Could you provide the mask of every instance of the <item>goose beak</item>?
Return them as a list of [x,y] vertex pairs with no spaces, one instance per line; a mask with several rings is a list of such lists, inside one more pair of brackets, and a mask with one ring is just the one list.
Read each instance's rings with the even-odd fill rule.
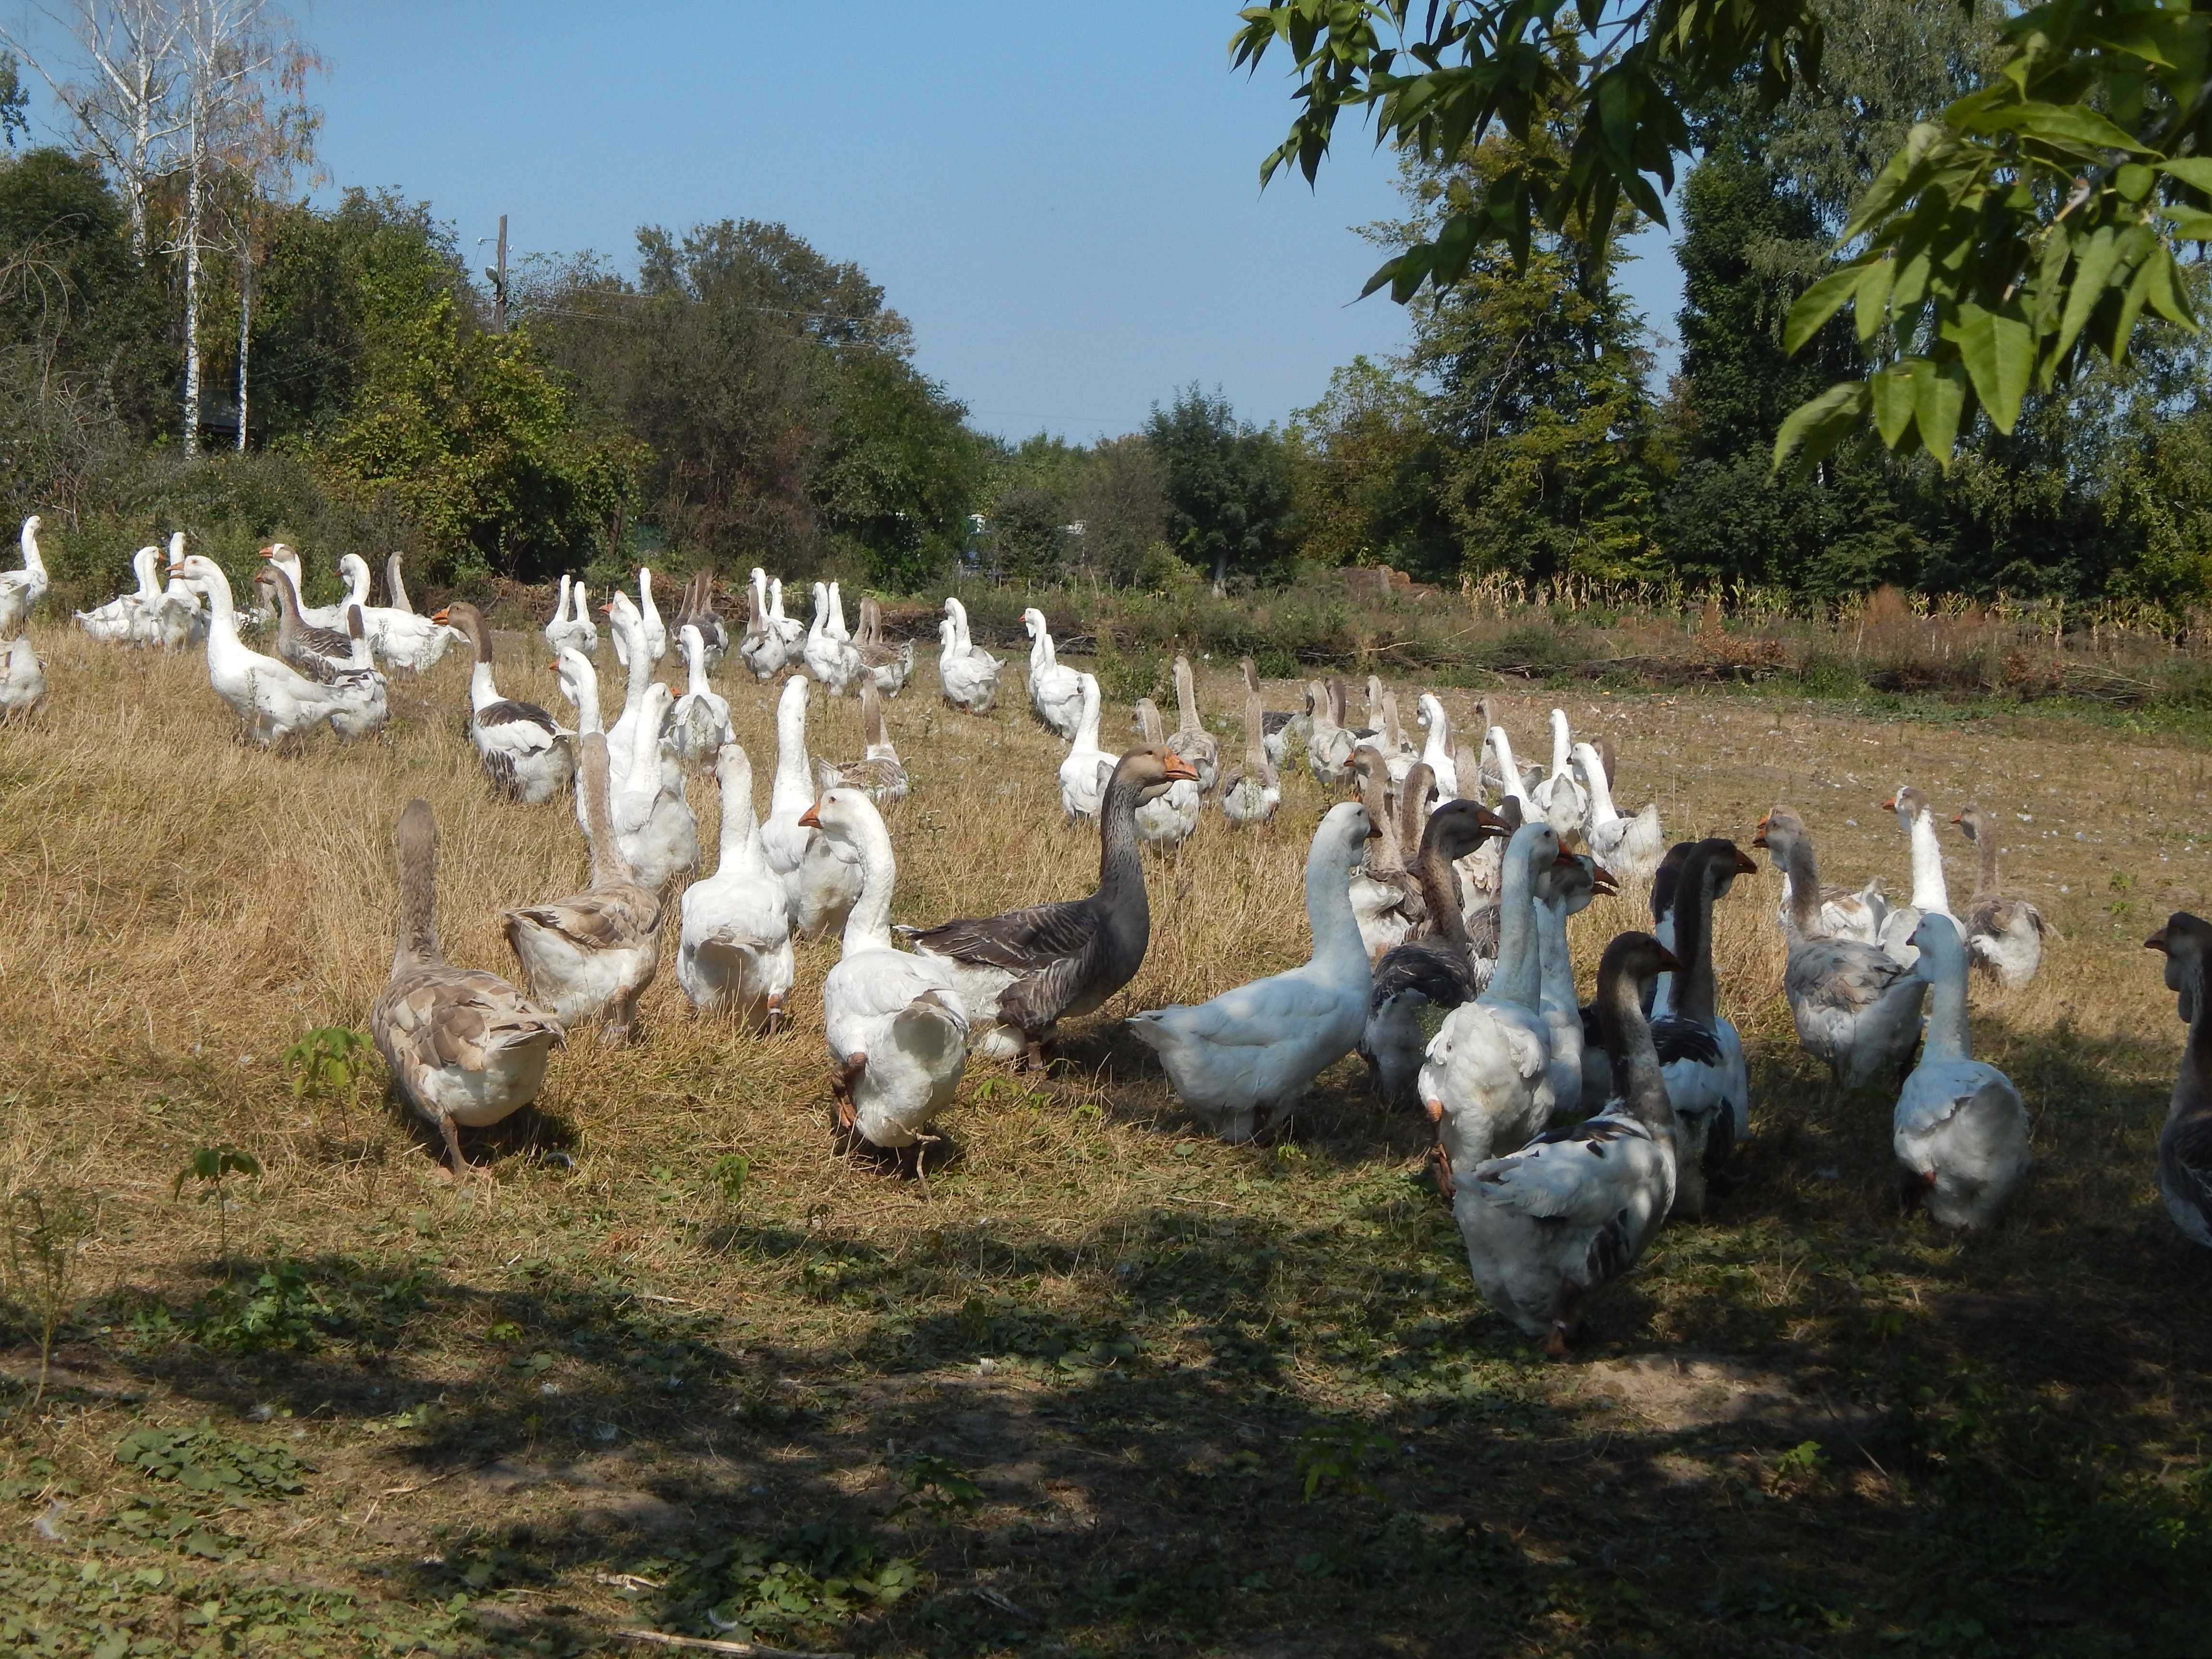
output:
[[1196,781],[1198,775],[1193,767],[1177,753],[1170,750],[1164,767],[1164,775],[1170,781]]
[[1963,814],[1955,814],[1951,821],[1955,825],[1963,825]]
[[443,625],[447,623],[449,619],[449,612],[447,608],[442,607],[432,614],[431,620],[435,623]]
[[1478,826],[1488,834],[1503,838],[1510,836],[1512,828],[1495,811],[1477,803],[1475,806]]
[[557,658],[549,664],[550,668],[557,673],[561,669],[562,665],[560,661]]
[[1761,819],[1758,824],[1753,843],[1754,847],[1764,848],[1769,847],[1768,836],[1771,823],[1771,816]]
[[1674,952],[1661,945],[1657,951],[1657,966],[1662,972],[1681,973],[1686,971],[1684,965]]
[[166,568],[166,574],[171,577],[179,577],[185,574],[185,568],[181,563],[168,565]]
[[2144,942],[2144,948],[2165,953],[2170,953],[2166,927],[2162,927]]
[[1882,805],[1886,810],[1895,811],[1897,807],[1897,798],[1893,795],[1883,801]]
[[1601,866],[1593,866],[1593,878],[1595,891],[1600,895],[1608,896],[1617,894],[1620,890],[1616,878]]
[[262,547],[258,551],[258,556],[264,560],[273,560],[276,556],[273,546]]
[[818,829],[821,827],[817,814],[818,802],[810,805],[796,821],[800,827],[808,827]]
[[1755,860],[1752,860],[1739,848],[1734,849],[1737,873],[1743,874],[1756,873],[1759,867]]

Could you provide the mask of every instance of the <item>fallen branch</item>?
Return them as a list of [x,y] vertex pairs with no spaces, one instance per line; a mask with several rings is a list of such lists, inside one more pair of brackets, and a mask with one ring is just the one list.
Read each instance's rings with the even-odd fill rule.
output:
[[729,1655],[753,1656],[755,1659],[854,1659],[850,1654],[802,1652],[742,1642],[672,1635],[645,1629],[623,1628],[613,1632],[617,1638],[641,1644]]

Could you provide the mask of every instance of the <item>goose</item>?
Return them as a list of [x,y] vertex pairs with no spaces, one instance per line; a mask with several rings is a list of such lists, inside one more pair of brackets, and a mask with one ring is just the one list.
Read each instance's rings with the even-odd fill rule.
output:
[[0,638],[17,635],[27,621],[31,611],[49,590],[50,580],[37,539],[43,522],[38,514],[31,514],[23,520],[19,538],[23,566],[20,570],[0,573]]
[[502,913],[502,927],[531,994],[551,1012],[565,1031],[597,1020],[608,1043],[628,1043],[635,1034],[637,1001],[658,971],[664,906],[656,884],[635,878],[610,817],[608,753],[605,734],[590,732],[578,739],[578,785],[590,823],[591,873],[587,888],[566,897]]
[[1022,1069],[1042,1062],[1042,1050],[1060,1022],[1093,1012],[1129,982],[1142,964],[1149,942],[1150,914],[1133,816],[1140,804],[1179,781],[1195,782],[1189,764],[1166,747],[1144,746],[1125,751],[1113,768],[1100,815],[1100,863],[1097,888],[1085,898],[1048,902],[985,918],[954,920],[927,929],[900,929],[921,954],[942,961],[952,975],[976,1052],[994,1058],[1019,1057]]
[[1028,690],[1033,712],[1042,725],[1065,740],[1073,738],[1082,716],[1082,691],[1078,673],[1057,663],[1054,644],[1043,612],[1033,607],[1022,612],[1022,623],[1031,641]]
[[487,971],[452,967],[440,951],[434,921],[436,823],[428,802],[411,799],[398,818],[394,837],[399,881],[398,939],[387,984],[370,1011],[371,1039],[385,1061],[392,1089],[416,1112],[441,1130],[455,1177],[476,1174],[460,1148],[458,1127],[494,1124],[535,1100],[542,1087],[550,1052],[563,1038],[560,1020],[502,978]]
[[[1297,711],[1263,711],[1261,729],[1263,750],[1270,763],[1279,770],[1292,744],[1304,747],[1310,742],[1314,707],[1310,688],[1301,708]],[[1247,675],[1248,686],[1256,690],[1257,678],[1255,670]]]
[[[1194,780],[1181,780],[1170,784],[1164,791],[1138,806],[1135,820],[1139,837],[1146,845],[1163,848],[1178,846],[1195,830],[1202,810],[1201,785]],[[1193,757],[1176,747],[1164,732],[1163,717],[1151,698],[1142,698],[1135,704],[1141,743],[1147,747],[1174,749],[1196,773],[1199,769]]]
[[[641,566],[637,574],[639,597],[635,604],[641,637],[648,662],[657,662],[665,655],[668,635],[653,594],[653,573],[649,567]],[[626,643],[619,635],[613,641],[618,664],[627,669]]]
[[865,750],[860,760],[842,763],[815,763],[818,789],[842,787],[859,788],[880,806],[906,799],[910,791],[909,777],[889,735],[880,696],[872,680],[865,678],[860,683],[861,720]]
[[837,639],[828,631],[829,603],[827,585],[817,582],[813,586],[813,613],[800,655],[805,669],[833,696],[843,696],[864,671],[860,654],[850,644]]
[[[190,649],[204,641],[208,630],[208,613],[196,588],[183,578],[171,574],[163,588],[158,610],[158,630],[161,645],[167,651]],[[170,539],[168,565],[172,570],[181,565],[185,556],[185,538],[182,532],[173,532]]]
[[768,611],[772,629],[783,642],[788,659],[795,659],[806,632],[806,624],[787,616],[782,602],[782,585],[779,577],[767,582]]
[[743,747],[733,741],[722,745],[714,764],[721,797],[719,860],[714,875],[690,883],[683,894],[677,980],[696,1011],[735,1013],[751,1028],[773,1031],[780,1024],[796,975],[785,886],[769,866],[753,810],[751,763]]
[[696,870],[701,857],[696,821],[686,798],[684,771],[673,760],[672,747],[662,736],[673,700],[669,687],[653,681],[647,685],[643,707],[627,734],[631,748],[631,762],[612,794],[609,810],[617,844],[637,883],[655,891]]
[[1568,919],[1587,908],[1595,896],[1619,891],[1611,874],[1586,854],[1573,854],[1537,872],[1534,892],[1539,960],[1540,1009],[1550,1035],[1547,1064],[1553,1116],[1575,1121],[1585,1115],[1583,1091],[1583,1024],[1575,989],[1575,973],[1567,931]]
[[[343,611],[356,606],[361,609],[373,655],[389,667],[420,675],[436,665],[459,633],[401,605],[379,607],[369,603],[373,575],[364,558],[349,552],[341,558],[340,568],[349,585],[349,598],[340,605],[342,629]],[[396,578],[399,555],[394,553],[387,562],[387,584]],[[404,586],[397,591],[404,598]]]
[[[1820,891],[1817,920],[1820,936],[1879,945],[1890,909],[1881,877],[1876,874],[1857,890],[1835,884],[1824,884]],[[1794,900],[1791,875],[1784,869],[1778,919],[1786,936],[1790,929]]]
[[1453,1206],[1474,1282],[1492,1306],[1555,1358],[1564,1357],[1586,1298],[1632,1267],[1669,1212],[1677,1182],[1674,1115],[1640,1000],[1653,974],[1678,967],[1669,952],[1648,933],[1630,931],[1610,942],[1599,967],[1597,1006],[1607,1051],[1615,1056],[1612,1093],[1604,1110],[1578,1124],[1538,1135],[1512,1154],[1477,1164],[1457,1184]]
[[1417,719],[1425,735],[1419,757],[1422,763],[1428,765],[1440,799],[1447,800],[1461,797],[1463,781],[1452,744],[1449,724],[1440,699],[1431,693],[1423,692],[1417,701]]
[[1977,805],[1969,803],[1953,820],[1978,849],[1978,878],[1963,920],[1970,963],[2007,990],[2030,983],[2039,969],[2045,927],[2039,909],[2027,899],[2002,892],[1998,880],[1997,820]]
[[1188,762],[1197,775],[1199,792],[1202,797],[1212,793],[1220,774],[1218,739],[1202,727],[1199,715],[1193,670],[1186,656],[1177,653],[1173,662],[1173,678],[1178,706],[1178,726],[1168,739],[1169,745]]
[[574,768],[573,736],[539,705],[501,697],[493,678],[491,635],[480,611],[471,603],[460,600],[434,614],[436,619],[458,629],[469,641],[473,656],[470,687],[471,713],[468,732],[483,769],[499,793],[525,805],[538,805],[550,799],[570,779]]
[[1099,749],[1100,692],[1096,678],[1087,672],[1077,677],[1081,705],[1078,726],[1068,753],[1058,768],[1060,801],[1068,821],[1098,817],[1106,781],[1114,761]]
[[301,620],[309,625],[337,631],[343,629],[343,612],[345,605],[353,601],[350,592],[337,603],[328,605],[311,605],[307,603],[305,579],[297,551],[283,543],[274,543],[259,550],[259,556],[271,567],[282,571],[292,583]]
[[206,659],[211,689],[246,721],[252,738],[264,746],[294,738],[328,720],[335,703],[334,686],[307,678],[282,661],[247,649],[238,638],[234,607],[228,577],[218,564],[201,555],[189,555],[168,574],[186,577],[205,595],[210,610]]
[[0,718],[33,712],[45,698],[46,685],[43,665],[27,633],[18,633],[7,646],[4,659],[0,659]]
[[1802,1048],[1829,1064],[1833,1079],[1844,1087],[1857,1087],[1880,1078],[1901,1075],[1919,1036],[1919,1019],[1926,984],[1875,944],[1822,935],[1816,860],[1801,819],[1779,806],[1761,821],[1753,845],[1767,848],[1778,866],[1789,872],[1790,892],[1790,939],[1784,987]]
[[722,745],[734,740],[728,704],[708,684],[708,649],[696,623],[686,621],[678,629],[678,645],[687,666],[687,690],[673,705],[669,733],[679,761],[690,766],[703,766],[715,760]]
[[1911,941],[1922,915],[1934,914],[1950,915],[1947,885],[1934,813],[1924,794],[1912,785],[1901,787],[1883,805],[1893,811],[1909,836],[1912,870],[1912,890],[1907,905],[1890,909],[1881,921],[1877,943],[1905,967],[1911,967],[1918,954]]
[[1244,984],[1195,1006],[1176,1006],[1143,1011],[1129,1018],[1128,1028],[1157,1053],[1179,1101],[1231,1142],[1243,1141],[1289,1118],[1319,1072],[1353,1050],[1364,1027],[1370,984],[1370,965],[1347,895],[1351,870],[1374,828],[1364,805],[1340,801],[1326,813],[1313,838],[1305,867],[1305,901],[1314,954],[1299,968]]
[[1564,840],[1579,834],[1588,812],[1588,798],[1575,775],[1572,763],[1572,738],[1568,718],[1563,709],[1553,708],[1549,714],[1553,744],[1552,771],[1529,792],[1538,809]]
[[1755,872],[1757,865],[1724,836],[1695,842],[1678,866],[1668,919],[1672,937],[1664,941],[1682,967],[1670,975],[1668,1006],[1650,1019],[1650,1030],[1677,1124],[1677,1214],[1700,1218],[1707,1209],[1709,1183],[1748,1134],[1748,1077],[1741,1041],[1731,1021],[1719,1014],[1712,946],[1712,908],[1730,889],[1737,876]]
[[759,682],[770,681],[788,665],[791,653],[787,643],[776,628],[766,604],[764,572],[755,567],[747,592],[747,623],[738,647],[740,658]]
[[333,685],[334,704],[329,720],[332,730],[342,741],[350,741],[382,732],[389,719],[388,684],[385,676],[376,670],[360,606],[348,608],[348,629],[350,648],[346,667],[349,671]]
[[[1471,800],[1460,799],[1440,804],[1424,828],[1414,868],[1423,889],[1427,920],[1426,932],[1386,951],[1373,969],[1368,1012],[1358,1048],[1378,1098],[1393,1109],[1411,1111],[1418,1104],[1417,1081],[1431,1031],[1424,1030],[1424,1014],[1443,1015],[1480,995],[1489,982],[1496,961],[1475,957],[1455,887],[1453,863],[1487,838],[1505,839],[1510,833],[1497,817]],[[1419,767],[1408,783],[1419,782]]]
[[596,654],[599,642],[598,629],[590,615],[586,585],[564,574],[560,579],[556,614],[542,632],[557,658],[564,650],[574,649],[588,657]]
[[1427,921],[1419,880],[1406,869],[1398,830],[1387,809],[1387,763],[1381,751],[1364,744],[1355,750],[1352,763],[1361,800],[1376,830],[1367,843],[1364,867],[1354,870],[1348,883],[1348,895],[1364,945],[1371,961],[1405,940]]
[[88,637],[100,643],[146,643],[148,623],[161,596],[155,580],[155,568],[161,556],[159,548],[148,544],[132,556],[131,565],[137,583],[135,592],[118,594],[90,611],[78,611],[72,615],[76,624]]
[[350,636],[343,617],[336,628],[320,627],[304,622],[290,579],[281,567],[265,566],[254,575],[255,586],[270,590],[275,599],[277,624],[274,641],[276,656],[308,678],[330,685],[349,664],[353,651]]
[[1619,878],[1640,882],[1649,880],[1656,872],[1667,848],[1656,802],[1649,803],[1633,817],[1621,816],[1612,798],[1610,766],[1598,747],[1584,741],[1573,745],[1572,758],[1583,782],[1590,811],[1583,833],[1590,852]]
[[969,1024],[945,963],[895,948],[888,925],[896,870],[890,840],[874,805],[860,790],[832,788],[801,816],[799,823],[830,839],[862,872],[860,891],[844,921],[840,958],[823,980],[823,1033],[830,1051],[837,1127],[875,1146],[896,1149],[914,1145],[926,1134],[931,1120],[952,1099],[967,1063]]
[[1555,1104],[1550,1074],[1551,1026],[1543,1015],[1540,931],[1535,914],[1538,872],[1566,860],[1555,832],[1540,817],[1514,830],[1504,858],[1498,914],[1499,943],[1494,973],[1480,996],[1450,1011],[1429,1045],[1418,1081],[1419,1097],[1439,1138],[1434,1153],[1439,1185],[1446,1194],[1500,1145],[1516,1146],[1542,1127]]
[[[1673,953],[1676,947],[1674,907],[1679,892],[1681,871],[1698,843],[1683,841],[1670,847],[1654,873],[1649,896],[1653,935]],[[1582,1008],[1584,1099],[1601,1099],[1611,1087],[1611,1059],[1603,1048],[1593,1002]],[[1645,1009],[1647,1018],[1655,1021],[1671,1010],[1674,973],[1662,970],[1650,983],[1650,1001]]]
[[1317,781],[1328,790],[1341,787],[1352,779],[1352,757],[1358,743],[1353,732],[1341,726],[1342,707],[1336,686],[1317,681],[1309,684],[1309,699],[1312,708],[1312,724],[1307,743],[1309,766]]
[[785,884],[787,908],[793,927],[802,937],[817,938],[842,927],[860,889],[862,873],[857,853],[801,821],[815,797],[815,781],[806,750],[805,722],[811,682],[796,673],[786,678],[776,708],[777,758],[769,817],[761,833],[769,867]]
[[842,643],[852,643],[853,635],[848,625],[842,601],[841,585],[833,580],[828,586],[829,613],[825,630],[830,637]]
[[1502,800],[1509,799],[1517,803],[1525,821],[1544,816],[1516,763],[1508,735],[1502,726],[1492,725],[1486,730],[1486,741],[1492,757],[1491,765],[1498,780],[1497,786]]
[[[602,610],[609,621],[609,631],[625,670],[625,690],[622,708],[607,729],[614,801],[619,803],[629,781],[629,769],[639,750],[635,732],[643,718],[653,680],[652,655],[643,644],[643,617],[625,592],[617,592]],[[661,794],[679,793],[684,772],[672,744],[653,749]],[[576,804],[580,823],[582,806],[580,795]],[[615,816],[622,816],[617,804]]]
[[853,642],[866,672],[880,693],[886,696],[896,696],[911,677],[915,652],[911,638],[893,647],[883,641],[880,605],[872,597],[863,597],[860,606],[860,629]]
[[702,568],[695,574],[686,591],[684,602],[677,617],[677,632],[680,642],[681,631],[686,625],[696,629],[701,635],[706,666],[709,672],[718,668],[729,653],[728,633],[714,606],[713,597],[713,572]]
[[1267,823],[1280,806],[1280,780],[1276,761],[1267,754],[1264,711],[1254,661],[1247,656],[1238,664],[1245,688],[1246,745],[1243,762],[1227,775],[1218,802],[1224,817],[1238,827]]
[[939,661],[941,696],[948,706],[976,714],[989,714],[995,705],[1000,661],[972,644],[965,605],[956,597],[949,597],[944,601],[945,617],[940,624],[941,649]]
[[2188,912],[2174,912],[2145,945],[2166,956],[2164,979],[2168,988],[2178,992],[2178,1012],[2189,1026],[2189,1034],[2157,1150],[2156,1182],[2170,1217],[2185,1237],[2201,1246],[2212,1247],[2212,1102],[2207,1101],[2207,1082],[2212,1076],[2212,1000],[2206,996],[2205,964],[2212,957],[2212,924]]
[[387,592],[387,602],[390,608],[411,614],[416,614],[405,588],[402,567],[402,555],[397,550],[387,555],[385,573]]
[[1903,1084],[1893,1116],[1893,1146],[1904,1176],[1907,1201],[1917,1199],[1942,1226],[1977,1231],[1990,1227],[2029,1166],[2031,1122],[2019,1091],[2002,1071],[1972,1058],[1967,1011],[1967,950],[1958,921],[1942,911],[1926,911],[1910,941],[1915,949],[1914,974],[1929,987],[1929,1012],[1920,1060]]

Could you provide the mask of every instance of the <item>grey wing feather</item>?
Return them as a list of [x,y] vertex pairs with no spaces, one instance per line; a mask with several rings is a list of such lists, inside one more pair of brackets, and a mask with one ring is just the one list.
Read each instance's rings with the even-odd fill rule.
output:
[[1088,901],[1074,900],[1036,906],[988,918],[955,920],[926,930],[900,930],[916,945],[939,957],[1022,973],[1036,970],[1083,951],[1096,936],[1099,917]]

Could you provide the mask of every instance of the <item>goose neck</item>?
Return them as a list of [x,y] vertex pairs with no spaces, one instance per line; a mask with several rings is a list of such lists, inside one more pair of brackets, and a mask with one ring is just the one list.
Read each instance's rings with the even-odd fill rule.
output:
[[1464,951],[1471,944],[1455,885],[1451,860],[1441,843],[1432,839],[1422,848],[1417,860],[1417,871],[1433,932],[1448,945]]
[[1264,713],[1261,694],[1257,686],[1248,686],[1245,699],[1244,710],[1247,740],[1244,753],[1246,766],[1256,774],[1264,759]]
[[1674,1120],[1647,1018],[1642,1007],[1639,985],[1632,976],[1617,969],[1601,975],[1595,1006],[1601,1033],[1613,1068],[1614,1091],[1624,1109],[1654,1133],[1672,1139]]
[[1371,872],[1386,875],[1402,872],[1404,865],[1401,850],[1388,811],[1385,773],[1379,762],[1360,767],[1360,792],[1362,802],[1376,832],[1367,842],[1366,862]]
[[1917,966],[1926,966],[1921,975],[1929,984],[1929,1007],[1923,1060],[1965,1060],[1972,1059],[1967,1006],[1966,964],[1963,942],[1954,937],[1930,948],[1923,947]]
[[787,690],[779,701],[776,717],[777,758],[772,792],[772,810],[777,813],[799,811],[813,797],[806,745],[806,699],[804,690],[805,681],[795,676],[787,682]]
[[1100,811],[1101,850],[1097,893],[1110,908],[1133,905],[1139,915],[1149,914],[1135,823],[1135,811],[1145,786],[1125,775],[1118,764],[1107,784]]
[[1577,1006],[1572,962],[1566,927],[1566,909],[1563,900],[1554,898],[1537,902],[1531,906],[1537,934],[1540,1003],[1548,1012],[1572,1009]]
[[1440,703],[1431,697],[1425,695],[1420,706],[1427,724],[1423,750],[1423,758],[1434,770],[1441,761],[1449,761],[1450,757],[1448,719]]
[[426,845],[417,848],[403,848],[399,869],[399,899],[397,937],[392,970],[395,975],[408,967],[442,962],[435,923],[434,891],[434,852]]
[[1178,732],[1190,732],[1199,730],[1193,671],[1186,659],[1178,656],[1174,664],[1174,681],[1178,707]]
[[1948,912],[1949,908],[1942,854],[1932,811],[1923,808],[1912,817],[1910,838],[1913,880],[1911,904],[1923,912]]
[[723,769],[721,780],[721,814],[719,835],[720,858],[718,872],[734,872],[750,876],[765,868],[764,849],[761,843],[753,801],[751,769],[749,762],[742,760]]
[[1362,978],[1368,973],[1368,958],[1350,898],[1349,884],[1357,845],[1326,817],[1309,852],[1304,877],[1305,901],[1315,962],[1328,970],[1349,975],[1355,964]]
[[2212,1087],[2212,1006],[2208,1006],[2208,993],[2212,993],[2212,975],[2207,975],[2200,962],[2195,1005],[2197,1012],[2191,1023],[2170,1105],[2169,1119],[2207,1110],[2207,1087]]
[[1583,758],[1583,771],[1585,786],[1590,796],[1592,821],[1600,825],[1615,822],[1620,816],[1612,795],[1605,768],[1594,746],[1586,744],[1577,746]]
[[413,614],[413,609],[404,583],[401,556],[396,552],[388,555],[386,567],[387,594],[392,608]]
[[862,874],[861,888],[848,916],[842,935],[842,950],[848,955],[873,950],[892,950],[889,922],[896,878],[896,862],[891,843],[879,817],[871,814],[853,826],[852,843],[859,854]]
[[1534,936],[1533,863],[1541,825],[1530,822],[1516,831],[1507,848],[1501,870],[1499,906],[1499,948],[1495,973],[1482,1000],[1511,1002],[1534,1012],[1540,1006],[1540,968]]
[[1562,710],[1553,709],[1550,716],[1553,749],[1552,771],[1554,777],[1565,774],[1571,766],[1571,739],[1569,724]]
[[1975,840],[1978,862],[1977,896],[1993,896],[2001,891],[1998,872],[1998,852],[1994,823],[1984,818],[1978,826]]
[[1810,840],[1800,833],[1788,836],[1785,855],[1785,868],[1789,886],[1790,915],[1793,928],[1802,938],[1814,938],[1820,933],[1820,903],[1819,877],[1815,855]]
[[1674,935],[1670,949],[1683,965],[1681,972],[1671,975],[1670,1009],[1686,1018],[1710,1025],[1717,1012],[1717,988],[1711,949],[1711,915],[1714,900],[1714,864],[1704,854],[1693,854],[1684,868],[1671,913]]
[[580,779],[592,857],[591,885],[595,888],[623,884],[631,880],[631,872],[621,851],[612,827],[609,805],[610,773],[608,750],[604,737],[597,733],[586,736],[579,757]]

